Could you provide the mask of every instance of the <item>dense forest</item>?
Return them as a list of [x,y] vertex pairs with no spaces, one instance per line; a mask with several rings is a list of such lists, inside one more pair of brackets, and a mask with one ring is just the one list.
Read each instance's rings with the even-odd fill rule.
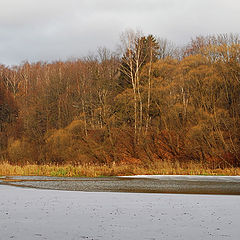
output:
[[214,35],[204,37],[200,36],[193,39],[184,47],[176,47],[169,41],[132,31],[127,31],[121,35],[119,47],[115,52],[100,47],[96,54],[77,59],[65,61],[28,63],[9,67],[0,64],[0,161],[22,165],[31,163],[38,164],[71,164],[75,165],[88,164],[142,164],[146,166],[158,161],[193,161],[207,163],[211,168],[224,167],[240,167],[240,35]]

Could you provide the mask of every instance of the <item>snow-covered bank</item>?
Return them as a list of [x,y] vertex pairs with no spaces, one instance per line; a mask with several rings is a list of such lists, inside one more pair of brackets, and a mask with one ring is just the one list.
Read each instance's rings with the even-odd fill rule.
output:
[[133,176],[127,176],[127,178],[145,178],[149,179],[168,180],[179,180],[196,181],[206,181],[225,182],[239,182],[240,184],[240,176],[213,176],[195,175],[135,175]]
[[115,239],[129,239],[133,240],[146,239],[163,239],[203,240],[214,239],[218,240],[225,239],[238,240],[240,235],[240,225],[239,221],[240,211],[240,196],[205,195],[163,194],[123,193],[98,192],[94,193],[88,192],[79,192],[46,190],[19,188],[8,186],[0,185],[0,239],[5,240],[10,239],[27,240],[38,239],[61,240],[70,239],[74,240],[89,239],[102,239],[106,240]]

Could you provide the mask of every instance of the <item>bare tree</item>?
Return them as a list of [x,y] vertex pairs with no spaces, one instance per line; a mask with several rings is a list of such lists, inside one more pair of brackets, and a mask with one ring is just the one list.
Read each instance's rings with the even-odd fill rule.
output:
[[123,56],[122,59],[122,64],[120,70],[131,82],[133,92],[134,104],[134,144],[138,143],[138,136],[142,129],[143,115],[143,107],[141,94],[140,89],[140,69],[144,63],[145,57],[147,56],[142,56],[142,51],[143,47],[141,39],[142,35],[143,36],[141,32],[135,32],[130,30],[123,33],[121,37],[121,44],[122,42],[121,48]]

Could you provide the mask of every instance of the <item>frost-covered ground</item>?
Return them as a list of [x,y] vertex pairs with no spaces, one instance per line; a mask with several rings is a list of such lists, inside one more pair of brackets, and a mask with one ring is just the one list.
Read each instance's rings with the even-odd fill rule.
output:
[[58,240],[105,239],[103,240],[120,239],[138,240],[145,239],[163,239],[173,240],[177,239],[190,240],[206,240],[210,239],[219,240],[223,239],[240,240],[240,196],[218,195],[164,194],[128,193],[96,192],[64,191],[34,189],[0,185],[0,240],[15,239],[22,240],[43,239]]

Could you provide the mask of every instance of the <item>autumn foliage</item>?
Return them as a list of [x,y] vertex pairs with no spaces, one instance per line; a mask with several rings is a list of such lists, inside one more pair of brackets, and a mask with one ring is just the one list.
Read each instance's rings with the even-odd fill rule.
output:
[[2,161],[6,160],[15,164],[71,164],[75,165],[88,164],[129,164],[149,166],[159,161],[175,161],[184,162],[193,161],[206,164],[212,168],[236,167],[240,165],[240,40],[238,35],[225,35],[202,37],[195,38],[183,49],[167,48],[166,42],[159,41],[151,35],[143,36],[139,33],[129,32],[123,36],[121,54],[115,54],[103,48],[99,49],[98,55],[70,61],[46,63],[26,63],[13,67],[0,66],[0,153]]

